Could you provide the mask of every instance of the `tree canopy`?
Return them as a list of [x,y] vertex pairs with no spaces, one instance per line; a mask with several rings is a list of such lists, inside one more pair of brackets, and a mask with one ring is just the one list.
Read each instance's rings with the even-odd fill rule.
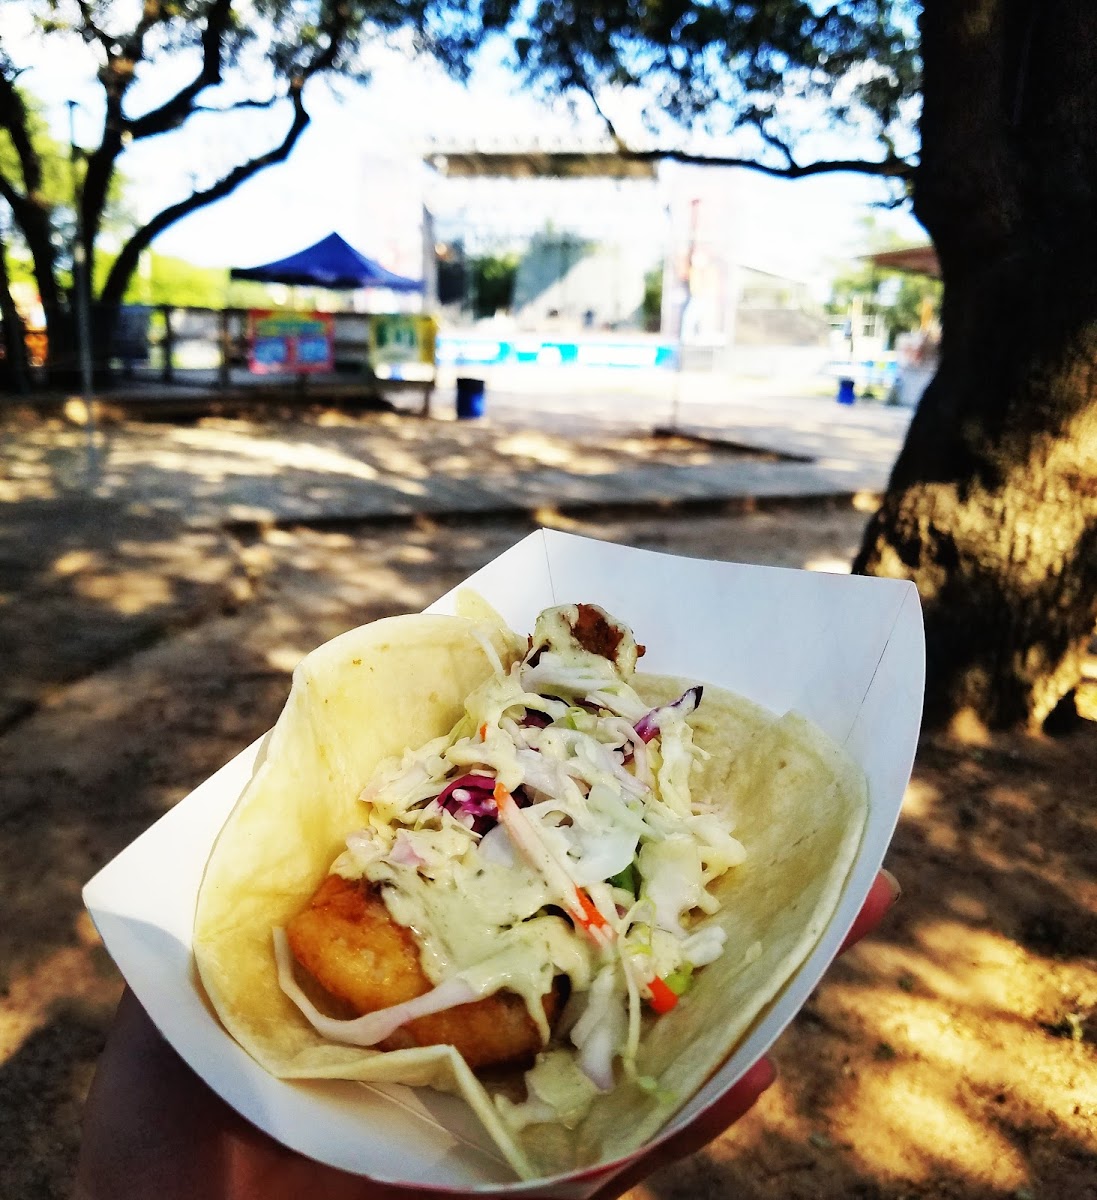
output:
[[[72,172],[68,149],[51,136],[44,116],[35,100],[20,89],[19,95],[23,106],[26,135],[41,166],[39,190],[45,202],[53,207],[71,205],[73,195]],[[0,132],[0,177],[10,180],[20,179],[22,171],[18,150],[10,127],[1,127]]]
[[[365,81],[360,50],[365,44],[400,33],[416,52],[431,54],[457,75],[467,72],[470,52],[485,34],[485,15],[458,4],[436,4],[429,0],[267,0],[255,5],[233,0],[148,0],[139,6],[120,0],[0,0],[0,17],[11,21],[16,11],[33,19],[34,35],[46,43],[85,48],[89,78],[98,78],[103,94],[102,122],[97,144],[83,151],[80,185],[81,236],[88,260],[93,261],[114,178],[128,147],[145,139],[169,135],[196,114],[263,108],[283,114],[283,136],[272,145],[260,147],[221,176],[155,214],[126,239],[103,282],[100,299],[107,309],[120,303],[141,254],[157,236],[186,215],[225,196],[266,167],[286,160],[310,119],[306,98],[312,80],[334,75]],[[48,179],[50,156],[41,153],[35,138],[36,116],[17,84],[23,68],[14,56],[18,49],[10,41],[0,46],[0,128],[11,151],[0,163],[0,192],[29,248],[47,313],[62,309],[54,231],[57,201]],[[189,66],[189,76],[173,91],[143,108],[133,100],[134,83],[169,58]]]
[[[843,169],[907,180],[913,171],[912,122],[916,115],[921,68],[915,6],[900,0],[851,0],[823,5],[802,0],[668,0],[640,5],[626,0],[543,0],[512,30],[519,64],[532,83],[585,94],[607,121],[623,147],[635,155],[746,166],[791,178]],[[851,138],[869,153],[848,154]],[[845,153],[825,153],[840,142]],[[724,150],[730,138],[739,152]]]
[[[283,136],[151,217],[127,238],[102,281],[101,299],[107,307],[120,303],[142,251],[180,218],[227,195],[258,172],[287,158],[310,119],[306,98],[313,80],[332,75],[367,81],[362,50],[394,38],[408,51],[431,55],[458,78],[469,75],[478,49],[490,38],[506,39],[515,69],[534,88],[585,96],[605,119],[623,150],[635,156],[745,163],[789,178],[842,168],[904,180],[911,174],[910,125],[920,81],[914,13],[904,0],[848,0],[821,8],[804,0],[668,0],[639,6],[627,0],[545,0],[532,6],[512,0],[275,0],[247,6],[239,0],[149,0],[138,7],[124,0],[0,0],[0,12],[29,14],[38,39],[82,47],[104,93],[99,141],[81,155],[81,218],[87,258],[93,260],[114,176],[131,144],[170,134],[195,115],[251,108],[283,113]],[[0,136],[9,149],[0,162],[0,190],[31,250],[47,310],[58,306],[57,261],[48,236],[59,207],[54,155],[39,153],[36,130],[41,123],[16,86],[21,70],[11,44],[0,49]],[[167,59],[189,64],[189,76],[175,90],[142,108],[134,99],[134,85]],[[831,153],[838,133],[855,136],[869,154],[850,156]]]

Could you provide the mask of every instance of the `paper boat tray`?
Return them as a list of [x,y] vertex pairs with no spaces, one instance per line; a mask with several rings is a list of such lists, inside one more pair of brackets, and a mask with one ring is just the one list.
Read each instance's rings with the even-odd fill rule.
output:
[[[816,948],[725,1063],[659,1136],[666,1137],[714,1101],[770,1046],[808,997],[837,951],[883,859],[897,819],[916,749],[924,680],[924,641],[918,595],[910,583],[689,559],[540,529],[501,555],[460,585],[476,588],[518,631],[528,631],[542,607],[577,601],[597,603],[629,624],[647,646],[644,669],[705,680],[738,692],[778,714],[793,708],[814,721],[853,756],[867,775],[870,806],[865,836],[837,910]],[[588,1196],[624,1163],[547,1183],[518,1183],[463,1101],[435,1092],[343,1082],[285,1083],[268,1076],[221,1028],[203,994],[191,960],[191,935],[197,893],[211,845],[249,778],[261,743],[256,742],[207,780],[99,872],[85,887],[84,900],[114,961],[165,1037],[210,1086],[249,1120],[285,1144],[322,1163],[387,1181],[514,1195]],[[450,613],[456,588],[427,610]]]

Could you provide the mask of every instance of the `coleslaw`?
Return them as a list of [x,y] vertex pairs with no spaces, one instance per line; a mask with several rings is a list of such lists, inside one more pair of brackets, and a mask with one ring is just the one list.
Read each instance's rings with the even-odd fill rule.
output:
[[[548,608],[538,618],[528,645],[505,663],[485,637],[491,675],[467,698],[464,714],[449,733],[382,764],[361,795],[366,817],[330,869],[348,879],[365,879],[377,886],[394,921],[414,931],[431,991],[411,1001],[343,1022],[321,1014],[295,982],[284,932],[274,931],[280,986],[324,1037],[355,1046],[376,1046],[404,1022],[506,989],[521,995],[545,1045],[525,1077],[526,1099],[519,1103],[498,1094],[496,1104],[512,1129],[551,1119],[573,1128],[597,1095],[613,1089],[618,1070],[643,1083],[643,1064],[637,1060],[642,1024],[671,1010],[688,993],[693,974],[725,953],[725,931],[704,919],[720,908],[710,886],[747,857],[728,812],[691,793],[690,776],[699,756],[689,718],[703,702],[703,687],[690,687],[671,703],[651,708],[631,685],[641,649],[629,629],[592,604]],[[569,1000],[550,1030],[542,999],[562,975],[569,981]]]

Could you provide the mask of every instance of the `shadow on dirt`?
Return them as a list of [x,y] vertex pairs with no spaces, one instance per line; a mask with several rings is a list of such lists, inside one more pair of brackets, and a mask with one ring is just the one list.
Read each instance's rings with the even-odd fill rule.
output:
[[84,1096],[106,1035],[102,1015],[87,1012],[78,1004],[59,1004],[42,1027],[35,1031],[0,1068],[0,1144],[5,1148],[0,1158],[0,1195],[20,1200],[53,1200],[70,1196],[78,1146],[80,1114]]
[[[0,928],[6,1061],[0,1067],[0,1195],[59,1200],[69,1194],[79,1105],[121,986],[81,912],[80,886],[131,839],[274,722],[301,654],[347,628],[392,613],[420,609],[529,531],[525,516],[445,526],[425,517],[398,528],[257,526],[236,536],[187,525],[180,513],[101,507],[69,492],[0,504],[0,568],[6,590],[0,621],[11,650],[9,680],[24,681],[0,743],[0,855],[5,919]],[[1058,740],[999,739],[987,748],[926,741],[889,862],[905,886],[904,898],[881,932],[838,964],[777,1048],[782,1078],[734,1135],[645,1184],[647,1194],[662,1197],[735,1195],[746,1200],[937,1197],[989,1200],[1097,1195],[1097,1076],[1092,1043],[1097,997],[1097,809],[1097,737],[1091,727]],[[579,533],[713,557],[798,564],[848,560],[864,517],[850,512],[756,514],[751,519],[648,513],[565,523]]]

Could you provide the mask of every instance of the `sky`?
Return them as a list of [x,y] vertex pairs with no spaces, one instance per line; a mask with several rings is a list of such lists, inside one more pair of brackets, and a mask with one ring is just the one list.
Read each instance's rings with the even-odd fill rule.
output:
[[[489,59],[466,86],[451,80],[435,65],[411,60],[397,50],[376,49],[371,56],[372,81],[366,88],[339,80],[337,96],[322,80],[309,83],[306,97],[312,120],[287,162],[259,174],[227,198],[177,223],[156,241],[155,250],[207,266],[251,265],[292,253],[335,229],[368,255],[397,270],[407,268],[408,236],[397,237],[421,192],[430,207],[452,208],[461,186],[441,184],[418,164],[431,146],[524,144],[531,138],[596,141],[602,132],[594,117],[578,118],[563,104],[548,107],[520,89],[503,65]],[[873,208],[886,198],[885,185],[866,177],[843,173],[785,182],[748,171],[733,171],[728,179],[728,213],[738,254],[749,265],[810,281],[824,280],[843,261],[866,250],[865,218],[911,243],[926,240],[910,213]],[[284,109],[198,116],[172,134],[133,144],[120,162],[129,182],[126,197],[142,220],[188,193],[193,184],[208,184],[241,159],[278,142],[290,117]],[[68,100],[76,100],[76,142],[93,145],[101,126],[102,101],[92,55],[79,39],[51,44],[47,56],[10,15],[4,37],[16,62],[31,64],[20,82],[43,102],[56,137],[68,141]],[[191,77],[193,62],[167,60],[135,84],[126,100],[129,111],[136,114]],[[473,200],[481,221],[530,201],[481,185]]]

